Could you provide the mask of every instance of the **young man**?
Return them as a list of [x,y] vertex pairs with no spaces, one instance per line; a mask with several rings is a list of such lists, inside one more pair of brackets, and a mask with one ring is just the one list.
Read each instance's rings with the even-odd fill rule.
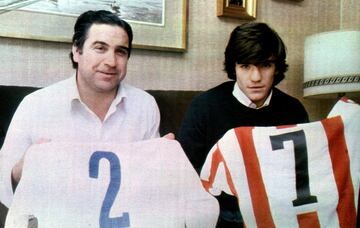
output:
[[[177,137],[192,164],[199,173],[208,153],[213,145],[230,129],[241,126],[269,126],[300,123],[308,122],[308,114],[300,102],[296,99],[275,88],[278,83],[284,79],[284,74],[287,70],[286,57],[286,47],[277,33],[264,23],[255,23],[251,22],[236,27],[231,34],[225,53],[225,60],[224,64],[228,77],[231,81],[226,82],[207,91],[195,98],[192,102],[180,128]],[[220,216],[217,227],[241,227],[241,215],[235,198],[224,193],[218,198],[220,205]]]
[[109,142],[124,143],[138,141],[158,137],[160,115],[155,99],[145,92],[122,82],[127,72],[127,65],[131,51],[133,35],[130,25],[111,12],[100,10],[102,11],[88,11],[79,16],[74,28],[73,44],[70,56],[77,74],[70,78],[35,92],[26,97],[19,106],[12,120],[3,146],[0,153],[0,200],[5,206],[9,207],[12,201],[13,193],[12,187],[21,179],[23,157],[27,150],[32,144],[47,141],[82,142]]

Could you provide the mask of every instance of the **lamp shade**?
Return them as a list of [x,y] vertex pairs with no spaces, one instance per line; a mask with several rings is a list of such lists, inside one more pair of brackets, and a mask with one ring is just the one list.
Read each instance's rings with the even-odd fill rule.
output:
[[337,94],[342,93],[350,94],[355,93],[355,94],[360,93],[360,31],[333,31],[316,34],[306,37],[304,51],[304,97],[312,96],[327,97],[337,96]]

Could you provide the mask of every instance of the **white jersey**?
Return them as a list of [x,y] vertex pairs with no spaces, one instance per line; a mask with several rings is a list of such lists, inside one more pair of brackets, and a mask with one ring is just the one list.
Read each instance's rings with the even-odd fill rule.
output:
[[224,135],[212,149],[208,156],[201,172],[201,178],[206,189],[214,195],[219,195],[223,191],[237,197],[239,205],[246,227],[352,227],[356,226],[357,205],[359,192],[360,172],[360,105],[342,100],[333,109],[329,118],[316,122],[289,126],[267,127],[241,127],[230,130]]
[[50,228],[63,227],[117,227],[210,227],[214,227],[218,217],[218,204],[215,198],[205,191],[197,174],[186,157],[180,146],[175,140],[155,139],[129,144],[117,144],[49,143],[33,146],[26,154],[22,178],[16,190],[6,221],[6,227],[12,228],[28,227],[21,225],[21,221],[29,217],[35,217],[40,227]]

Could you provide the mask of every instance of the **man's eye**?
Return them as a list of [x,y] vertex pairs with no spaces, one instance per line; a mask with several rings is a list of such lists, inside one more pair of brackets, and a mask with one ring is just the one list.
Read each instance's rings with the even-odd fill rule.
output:
[[240,67],[244,69],[249,69],[250,67],[250,65],[248,64],[240,64]]
[[261,66],[261,67],[268,68],[272,67],[273,65],[273,63],[269,62],[264,62],[266,63],[262,63]]
[[101,46],[95,46],[94,49],[99,52],[102,52],[106,50],[105,47]]
[[119,55],[123,56],[127,56],[128,55],[128,51],[125,49],[120,49],[116,51]]

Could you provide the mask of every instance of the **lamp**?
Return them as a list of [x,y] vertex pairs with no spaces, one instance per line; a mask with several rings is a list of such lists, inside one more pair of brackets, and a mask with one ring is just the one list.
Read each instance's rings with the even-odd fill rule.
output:
[[304,97],[314,96],[315,97],[329,98],[346,94],[346,96],[360,96],[360,31],[343,31],[334,31],[321,33],[309,36],[305,38],[304,59]]

